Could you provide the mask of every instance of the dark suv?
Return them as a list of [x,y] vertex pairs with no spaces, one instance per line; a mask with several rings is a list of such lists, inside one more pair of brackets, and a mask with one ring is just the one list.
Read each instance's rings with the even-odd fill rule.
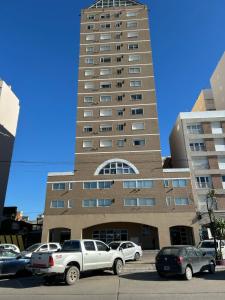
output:
[[215,266],[216,266],[214,258],[211,256],[204,255],[202,251],[192,246],[171,246],[169,247],[165,247],[160,250],[156,257],[156,269],[160,277],[164,277],[166,275],[183,275],[186,280],[191,280],[193,274],[196,273],[207,270],[211,273],[215,273]]

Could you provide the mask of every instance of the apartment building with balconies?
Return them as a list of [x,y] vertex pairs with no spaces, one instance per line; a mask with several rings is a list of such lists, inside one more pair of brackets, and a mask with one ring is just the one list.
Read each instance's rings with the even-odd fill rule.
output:
[[147,6],[132,0],[102,0],[81,11],[80,54],[77,108],[76,133],[75,171],[66,173],[49,173],[48,178],[43,231],[42,240],[61,241],[67,238],[94,238],[109,242],[113,240],[125,240],[129,239],[141,244],[144,249],[157,249],[164,245],[181,243],[192,244],[198,239],[198,229],[195,219],[195,212],[192,193],[189,168],[171,170],[163,169],[162,162],[155,92],[154,77]]

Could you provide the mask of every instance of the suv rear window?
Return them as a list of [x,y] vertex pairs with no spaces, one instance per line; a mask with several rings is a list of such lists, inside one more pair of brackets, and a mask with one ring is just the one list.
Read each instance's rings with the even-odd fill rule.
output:
[[[200,246],[202,248],[214,248],[214,242],[212,241],[213,242],[209,241],[207,242],[202,242]],[[216,247],[218,247],[218,243],[216,241]]]
[[159,254],[162,255],[174,255],[176,256],[180,254],[180,251],[183,249],[179,248],[171,247],[172,248],[167,247],[169,248],[163,248],[160,252]]
[[78,241],[65,241],[62,247],[62,250],[60,251],[65,252],[79,252],[81,251],[80,242]]

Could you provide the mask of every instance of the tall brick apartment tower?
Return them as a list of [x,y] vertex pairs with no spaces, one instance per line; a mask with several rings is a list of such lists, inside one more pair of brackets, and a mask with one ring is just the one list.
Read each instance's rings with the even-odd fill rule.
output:
[[[148,20],[148,10],[146,6],[132,0],[100,0],[81,12],[81,18],[79,78],[78,88],[75,166],[75,171],[66,173],[49,173],[47,191],[43,236],[42,240],[60,241],[70,238],[94,238],[109,242],[113,240],[132,240],[142,244],[143,248],[154,249],[171,242],[171,236],[183,236],[182,243],[194,243],[194,209],[190,186],[190,175],[188,169],[174,170],[163,170],[161,155],[153,69]],[[165,201],[169,196],[171,201]]]

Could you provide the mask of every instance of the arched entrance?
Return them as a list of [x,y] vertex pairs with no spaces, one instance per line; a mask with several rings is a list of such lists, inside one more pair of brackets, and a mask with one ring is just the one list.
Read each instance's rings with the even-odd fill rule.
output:
[[55,242],[62,243],[66,240],[70,240],[71,236],[71,230],[67,228],[53,228],[49,230],[49,242]]
[[170,227],[170,233],[171,245],[194,245],[194,240],[193,229],[192,227],[184,226],[172,226],[174,227]]
[[158,228],[154,227],[143,224],[127,222],[113,222],[111,223],[107,223],[95,225],[87,228],[83,229],[83,233],[82,235],[84,239],[95,239],[100,240],[106,243],[113,241],[122,241],[129,240],[141,245],[143,249],[159,249]]

